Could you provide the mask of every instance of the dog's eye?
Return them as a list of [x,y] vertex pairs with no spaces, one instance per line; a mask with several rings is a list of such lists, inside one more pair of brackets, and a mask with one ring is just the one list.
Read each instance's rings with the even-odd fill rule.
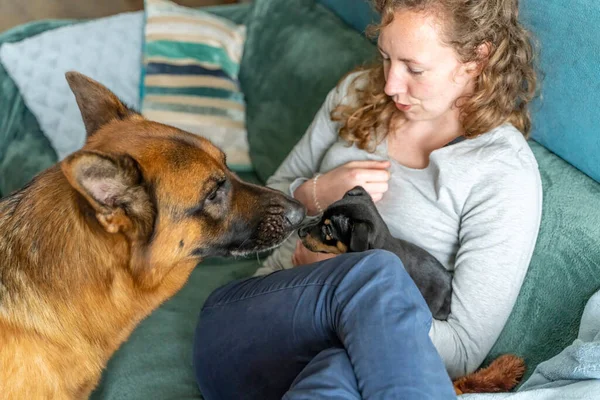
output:
[[323,225],[322,228],[322,233],[325,240],[333,240],[332,230],[330,225]]
[[214,201],[216,198],[217,197],[219,188],[214,189],[212,192],[207,198],[208,201]]
[[224,180],[219,181],[215,187],[212,191],[206,198],[207,201],[212,201],[216,200],[216,199],[221,191],[222,191],[224,186],[226,182],[226,180],[222,179]]

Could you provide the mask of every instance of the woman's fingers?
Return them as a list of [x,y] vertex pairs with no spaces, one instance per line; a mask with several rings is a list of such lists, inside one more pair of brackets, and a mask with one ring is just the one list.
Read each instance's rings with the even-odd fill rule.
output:
[[359,182],[359,184],[363,185],[369,182],[387,182],[390,178],[390,174],[388,170],[382,169],[357,169],[351,172],[354,182]]
[[388,190],[389,186],[387,182],[368,182],[361,186],[370,194],[372,195],[377,194],[382,194],[386,192]]
[[346,164],[346,166],[351,168],[372,169],[386,169],[390,167],[390,161],[365,160],[366,161],[352,161]]
[[377,202],[381,200],[383,196],[383,193],[378,193],[376,194],[371,194],[371,196],[373,200],[373,202]]

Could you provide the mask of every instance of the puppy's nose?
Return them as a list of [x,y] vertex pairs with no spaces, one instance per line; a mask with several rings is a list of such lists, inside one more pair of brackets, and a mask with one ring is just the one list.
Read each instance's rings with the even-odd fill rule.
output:
[[306,237],[308,233],[308,226],[303,226],[299,228],[298,233],[299,237],[302,238]]
[[309,233],[319,222],[321,218],[321,215],[318,215],[314,216],[308,216],[304,218],[302,225],[298,230],[298,235],[302,238],[306,237]]
[[288,209],[286,210],[285,215],[286,222],[292,227],[298,226],[303,220],[305,216],[306,212],[305,208],[301,203],[294,201],[293,203],[291,202]]

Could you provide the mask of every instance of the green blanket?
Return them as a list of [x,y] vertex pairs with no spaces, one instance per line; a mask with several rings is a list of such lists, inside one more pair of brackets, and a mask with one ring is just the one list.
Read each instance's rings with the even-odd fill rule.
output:
[[[219,8],[215,11],[238,22],[248,21],[248,40],[242,65],[242,86],[247,92],[249,135],[259,177],[263,179],[271,173],[303,133],[328,91],[347,70],[370,59],[374,47],[359,34],[343,24],[336,16],[309,0],[289,0],[285,1],[255,0],[256,10],[246,6]],[[523,288],[507,325],[489,357],[510,351],[525,356],[530,373],[538,363],[558,353],[575,339],[582,310],[589,296],[600,288],[600,211],[598,207],[600,185],[537,144],[530,142],[540,166],[544,190],[543,220],[537,246]],[[94,399],[172,399],[200,398],[191,368],[191,350],[193,331],[201,305],[212,289],[230,280],[251,275],[259,264],[258,259],[236,260],[217,259],[201,264],[193,273],[184,289],[145,320],[110,361]],[[0,193],[4,195],[21,186],[35,174],[55,161],[56,157],[14,85],[0,65]],[[74,21],[45,21],[19,27],[0,36],[0,43],[18,40]],[[257,181],[257,176],[245,175],[245,179]],[[277,72],[269,68],[277,64]]]

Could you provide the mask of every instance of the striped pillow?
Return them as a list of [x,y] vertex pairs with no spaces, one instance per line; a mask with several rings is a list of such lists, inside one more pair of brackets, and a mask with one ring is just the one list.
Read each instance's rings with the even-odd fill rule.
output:
[[235,24],[228,20],[197,9],[183,7],[166,0],[145,0],[145,11],[146,19],[144,35],[143,60],[141,83],[141,112],[148,119],[170,125],[206,137],[225,152],[230,169],[241,171],[252,170],[250,161],[245,123],[245,104],[238,80],[239,69],[246,35],[245,26]]

